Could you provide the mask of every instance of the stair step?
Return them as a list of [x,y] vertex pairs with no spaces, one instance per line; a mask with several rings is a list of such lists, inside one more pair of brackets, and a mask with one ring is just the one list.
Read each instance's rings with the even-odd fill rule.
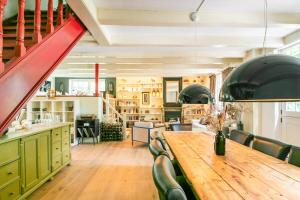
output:
[[[15,26],[4,26],[3,28],[4,32],[7,31],[16,31],[17,27]],[[26,32],[28,30],[32,30],[33,33],[34,27],[35,26],[26,26],[25,28]],[[46,30],[46,28],[47,27],[43,26],[41,27],[41,31]]]
[[3,52],[3,59],[8,60],[9,60],[15,56],[15,52],[14,49],[5,49],[4,47]]
[[[15,33],[9,33],[7,34],[3,34],[4,40],[7,38],[16,38],[17,34]],[[25,33],[25,39],[31,38],[33,34],[34,33]]]
[[[12,47],[14,48],[16,44],[16,41],[14,40],[4,40],[3,45],[4,48],[12,48]],[[32,39],[30,40],[25,40],[24,42],[26,47],[31,47],[34,43]]]

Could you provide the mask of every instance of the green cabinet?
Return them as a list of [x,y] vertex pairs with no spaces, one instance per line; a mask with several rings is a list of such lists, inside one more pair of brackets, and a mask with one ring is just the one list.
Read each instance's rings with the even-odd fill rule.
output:
[[39,136],[39,147],[38,151],[39,161],[39,178],[42,179],[43,179],[48,176],[51,172],[51,146],[50,131],[48,131],[41,133]]
[[70,128],[68,124],[51,130],[46,129],[30,134],[23,135],[20,132],[20,136],[15,139],[5,140],[0,138],[0,200],[8,200],[23,199],[39,187],[58,172],[61,168],[69,163],[71,158],[70,149]]
[[22,192],[25,192],[34,186],[39,182],[39,175],[38,171],[39,167],[39,154],[38,156],[39,148],[39,135],[36,135],[25,138],[24,137],[21,141],[21,159],[22,167],[21,165],[22,171],[21,175],[22,179]]

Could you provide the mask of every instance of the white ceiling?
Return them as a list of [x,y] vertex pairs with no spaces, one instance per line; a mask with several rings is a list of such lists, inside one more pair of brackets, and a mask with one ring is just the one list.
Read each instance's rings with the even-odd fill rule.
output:
[[[262,47],[264,29],[263,12],[264,0],[207,0],[201,9],[199,15],[199,20],[196,24],[189,20],[189,13],[195,10],[199,4],[201,0],[66,0],[71,7],[87,27],[89,31],[72,51],[70,55],[54,74],[61,76],[93,76],[93,67],[95,62],[100,63],[102,70],[100,76],[147,75],[175,76],[215,73],[228,66],[236,65],[242,61],[246,51]],[[266,48],[277,48],[285,45],[284,41],[292,42],[286,37],[300,28],[300,0],[268,0],[269,10],[269,27]],[[299,34],[293,34],[292,41],[296,40]]]

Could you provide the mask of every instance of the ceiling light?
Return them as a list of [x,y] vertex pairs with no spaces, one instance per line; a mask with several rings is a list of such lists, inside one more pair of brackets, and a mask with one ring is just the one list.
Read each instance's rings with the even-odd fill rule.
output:
[[193,84],[183,89],[180,93],[178,98],[178,102],[181,104],[205,104],[212,103],[213,101],[213,99],[211,93],[209,89],[201,85],[197,84]]
[[268,27],[268,1],[264,0],[264,16],[265,28],[263,44],[264,56],[254,59],[244,63],[230,74],[224,82],[219,96],[221,101],[230,102],[246,101],[255,102],[279,102],[300,101],[300,92],[299,88],[300,78],[300,59],[291,56],[281,55],[266,55],[265,45]]

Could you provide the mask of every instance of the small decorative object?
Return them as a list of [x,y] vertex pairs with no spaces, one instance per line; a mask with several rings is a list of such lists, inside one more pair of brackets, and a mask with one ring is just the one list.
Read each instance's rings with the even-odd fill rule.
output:
[[215,131],[216,133],[215,137],[214,148],[216,155],[225,155],[225,152],[226,138],[222,131],[222,128],[224,124],[224,120],[226,111],[225,109],[225,113],[219,112],[213,112],[209,115],[207,120],[208,120],[209,127],[210,129]]
[[218,131],[215,137],[214,149],[217,156],[218,155],[225,155],[225,154],[226,138],[223,133],[222,131]]
[[150,93],[148,92],[142,92],[142,105],[150,105]]

